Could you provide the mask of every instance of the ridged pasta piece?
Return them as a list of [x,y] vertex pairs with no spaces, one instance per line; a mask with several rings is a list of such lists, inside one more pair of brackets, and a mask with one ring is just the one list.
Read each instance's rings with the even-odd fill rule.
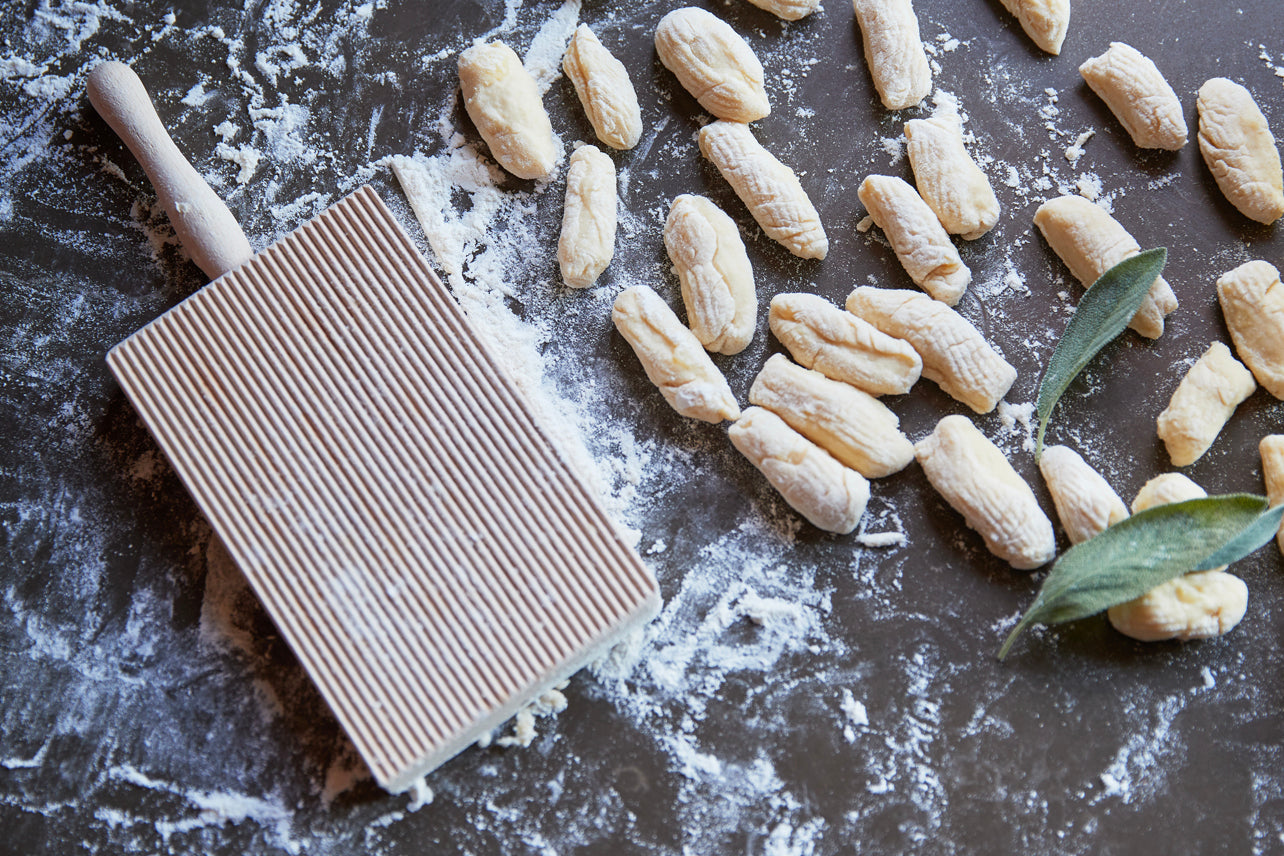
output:
[[1262,112],[1246,88],[1225,78],[1212,78],[1200,88],[1197,100],[1199,119],[1198,141],[1203,158],[1226,198],[1244,215],[1264,224],[1271,224],[1284,215],[1284,173],[1275,139]]
[[458,66],[464,105],[467,113],[498,163],[517,177],[525,179],[542,179],[548,177],[556,163],[558,154],[550,122],[536,83],[513,50],[499,42],[470,47],[459,55]]
[[793,428],[834,456],[837,460],[868,478],[879,478],[901,471],[914,457],[913,446],[900,430],[898,417],[874,397],[849,384],[833,380],[816,371],[792,363],[785,355],[775,354],[767,362],[754,381],[749,394],[750,402],[774,412]]
[[828,251],[828,240],[818,213],[792,169],[781,163],[756,140],[748,126],[737,122],[718,121],[705,126],[699,133],[699,149],[728,182],[766,234],[784,246],[793,254],[803,258],[824,259]]
[[1070,541],[1077,544],[1096,536],[1110,526],[1128,517],[1128,511],[1122,500],[1101,475],[1076,452],[1065,445],[1046,446],[1039,460],[1039,466],[1055,505],[1059,519]]
[[713,423],[740,418],[740,409],[724,377],[695,337],[681,322],[665,302],[648,286],[634,286],[621,292],[614,301],[612,321],[638,357],[649,380],[656,385],[667,402],[681,415]]
[[795,21],[803,18],[820,8],[820,0],[748,0],[752,5],[769,12],[786,21]]
[[[1117,263],[1140,252],[1140,246],[1121,224],[1101,208],[1083,197],[1067,195],[1044,202],[1036,212],[1034,221],[1051,247],[1085,288],[1089,287],[1103,274]],[[1161,275],[1156,280],[1138,311],[1130,321],[1129,327],[1144,337],[1155,339],[1163,334],[1165,317],[1179,306],[1176,297],[1166,280]]]
[[1082,63],[1079,68],[1080,74],[1092,90],[1101,98],[1124,127],[1138,147],[1176,151],[1187,143],[1188,131],[1180,101],[1153,61],[1126,43],[1112,42],[1107,51]]
[[858,187],[858,196],[876,225],[883,229],[898,259],[912,280],[933,298],[951,306],[957,304],[971,280],[971,271],[964,263],[937,215],[909,184],[897,177],[870,175]]
[[801,365],[818,371],[830,378],[851,384],[874,396],[903,394],[909,390],[921,375],[923,363],[919,355],[909,343],[880,331],[876,326],[836,306],[817,295],[801,293],[785,293],[772,298],[769,314],[769,324],[773,333]]
[[958,235],[965,240],[976,240],[991,230],[999,220],[1000,206],[988,178],[968,153],[963,140],[962,129],[957,117],[934,116],[927,119],[914,119],[905,123],[906,148],[919,194],[936,215],[947,232]]
[[[1111,607],[1107,611],[1108,620],[1120,632],[1139,641],[1185,640],[1214,637],[1230,631],[1240,622],[1246,611],[1248,591],[1242,580],[1228,573],[1223,568],[1197,573],[1190,573],[1162,584],[1136,599]],[[1139,492],[1132,504],[1132,511],[1136,513],[1165,504],[1200,498],[1208,495],[1201,487],[1180,473],[1166,473],[1151,479]]]
[[1244,264],[1223,275],[1217,282],[1218,297],[1237,355],[1249,368],[1258,382],[1272,395],[1284,400],[1284,288],[1278,270],[1268,262],[1256,260]]
[[1070,13],[1070,0],[1001,0],[1006,9],[1017,18],[1026,33],[1039,48],[1052,55],[1059,55],[1068,28]]
[[1157,419],[1157,432],[1167,449],[1174,465],[1180,467],[1194,463],[1208,450],[1234,411],[1257,388],[1253,376],[1231,353],[1225,344],[1214,341],[1187,373],[1175,391],[1168,406]]
[[857,472],[844,466],[822,449],[790,427],[776,415],[760,407],[749,407],[728,432],[731,442],[768,480],[790,506],[820,529],[841,534],[849,533],[855,529],[864,513],[869,497],[869,482]]
[[[1267,497],[1272,507],[1284,504],[1284,433],[1265,436],[1259,443],[1259,448]],[[1284,522],[1276,539],[1280,552],[1284,553]]]
[[853,6],[864,44],[865,57],[875,87],[884,106],[890,110],[899,110],[918,105],[930,92],[932,84],[931,71],[921,40],[918,22],[911,0],[853,0]]
[[932,433],[915,445],[916,456],[930,483],[952,508],[961,514],[969,527],[978,532],[991,552],[1018,569],[1033,569],[1049,562],[1055,555],[1055,539],[1051,522],[1043,512],[1029,485],[1016,472],[1002,452],[965,416],[956,414],[942,418]]
[[770,106],[765,90],[763,69],[753,50],[726,22],[709,12],[695,7],[686,7],[669,12],[659,22],[655,35],[655,46],[661,61],[704,109],[721,119],[747,123],[770,115]]
[[568,170],[564,212],[558,247],[558,260],[563,279],[571,287],[584,288],[593,284],[613,259],[617,222],[617,195],[615,166],[611,158],[592,145],[582,145],[573,153]]
[[1017,372],[984,338],[973,325],[948,306],[919,292],[858,286],[847,298],[846,309],[889,335],[909,342],[922,359],[922,376],[937,383],[947,394],[979,413],[991,412],[1015,382]]
[[679,278],[690,329],[708,350],[728,354],[740,353],[752,338],[756,323],[757,303],[752,266],[735,222],[711,201],[702,196],[682,195],[673,200],[664,230],[664,243]]
[[612,148],[624,150],[633,148],[639,141],[643,128],[637,96],[626,67],[609,52],[586,24],[581,24],[574,33],[563,59],[563,70],[571,81],[588,119],[599,139]]

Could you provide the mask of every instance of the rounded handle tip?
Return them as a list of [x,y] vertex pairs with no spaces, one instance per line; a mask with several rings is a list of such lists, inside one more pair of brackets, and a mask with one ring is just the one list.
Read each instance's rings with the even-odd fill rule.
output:
[[252,249],[228,208],[183,156],[164,129],[144,85],[132,68],[118,60],[98,63],[88,74],[86,91],[91,104],[128,146],[149,176],[180,240],[198,266],[213,279],[237,267],[253,255]]

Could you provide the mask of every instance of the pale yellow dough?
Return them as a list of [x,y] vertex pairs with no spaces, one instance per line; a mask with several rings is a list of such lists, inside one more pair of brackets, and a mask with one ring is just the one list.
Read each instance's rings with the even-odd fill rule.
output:
[[1208,450],[1234,411],[1257,388],[1253,376],[1231,353],[1224,343],[1214,341],[1187,373],[1173,394],[1170,403],[1157,419],[1157,434],[1164,443],[1175,466],[1182,467],[1194,463]]
[[558,260],[563,279],[571,287],[584,288],[593,284],[613,259],[617,222],[616,168],[610,157],[592,145],[582,145],[572,154],[568,171],[564,213],[558,247]]
[[1045,448],[1039,460],[1039,466],[1053,500],[1060,520],[1069,540],[1075,544],[1088,540],[1128,516],[1128,511],[1122,500],[1105,479],[1076,452],[1066,446],[1054,445]]
[[1217,291],[1221,307],[1237,354],[1253,373],[1257,381],[1274,397],[1284,400],[1284,288],[1278,270],[1268,262],[1257,260],[1240,265],[1217,280]]
[[882,332],[874,325],[834,305],[818,295],[802,293],[785,293],[772,298],[768,322],[773,333],[790,352],[796,361],[833,379],[851,384],[874,396],[902,394],[909,391],[922,372],[922,359],[908,342]]
[[660,60],[704,109],[721,119],[748,123],[767,116],[771,111],[765,89],[763,68],[750,46],[726,22],[709,12],[693,6],[670,11],[660,21],[655,34],[655,44]]
[[759,470],[790,505],[817,527],[830,532],[846,534],[855,529],[864,513],[869,497],[869,482],[857,472],[844,466],[773,413],[760,407],[749,407],[727,433],[732,443]]
[[[1109,622],[1121,633],[1141,641],[1182,640],[1214,637],[1228,632],[1238,624],[1246,612],[1248,590],[1242,580],[1225,572],[1224,568],[1187,574],[1156,587],[1140,597],[1107,609]],[[1205,497],[1207,492],[1182,474],[1166,473],[1151,479],[1139,492],[1131,505],[1135,514],[1160,505]]]
[[885,477],[903,469],[914,457],[913,446],[900,430],[898,417],[877,399],[849,384],[830,379],[818,372],[792,363],[785,355],[777,354],[770,358],[753,383],[749,395],[750,402],[774,412],[793,428],[823,448],[842,463],[869,478]]
[[864,44],[864,52],[872,80],[883,104],[888,110],[899,110],[918,105],[931,91],[932,83],[931,71],[921,40],[918,22],[911,0],[853,0],[853,6]]
[[990,551],[1017,569],[1033,569],[1049,562],[1055,555],[1055,539],[1051,523],[1040,507],[1030,487],[1016,472],[1001,451],[977,429],[968,417],[956,414],[944,417],[928,437],[916,444],[914,452],[930,483],[982,538]]
[[[1033,220],[1051,247],[1085,288],[1089,288],[1103,274],[1117,263],[1140,253],[1140,245],[1117,220],[1099,206],[1080,196],[1067,195],[1042,203]],[[1144,337],[1157,338],[1163,334],[1166,316],[1176,310],[1178,304],[1176,296],[1165,279],[1159,275],[1138,311],[1130,321],[1129,327]]]
[[1188,140],[1188,131],[1180,101],[1153,61],[1125,42],[1112,42],[1106,52],[1081,64],[1078,70],[1086,83],[1106,104],[1122,124],[1138,147],[1176,151],[1183,147]]
[[780,162],[757,141],[748,125],[736,122],[718,121],[705,126],[699,133],[699,149],[728,182],[766,234],[801,258],[824,259],[828,252],[828,239],[817,211],[792,169]]
[[972,324],[948,306],[919,292],[862,286],[852,291],[846,302],[847,310],[890,336],[906,340],[922,359],[922,376],[937,383],[947,394],[979,413],[991,413],[1016,380],[1017,372],[984,338]]
[[631,149],[638,143],[643,128],[637,96],[626,67],[606,49],[587,25],[581,24],[574,33],[563,59],[563,70],[571,81],[592,127],[600,140],[615,149]]
[[1284,215],[1284,173],[1275,139],[1264,115],[1247,89],[1225,78],[1212,78],[1200,88],[1197,101],[1199,120],[1198,141],[1204,160],[1226,198],[1245,216],[1265,224],[1271,224]]
[[737,354],[747,346],[754,333],[758,305],[752,267],[735,222],[711,201],[703,196],[681,195],[672,202],[664,231],[664,243],[679,280],[690,329],[708,350],[726,354]]
[[525,179],[543,179],[548,177],[556,164],[558,154],[550,122],[535,81],[524,68],[520,58],[506,45],[497,42],[472,46],[460,54],[458,64],[461,87],[465,109],[498,163],[517,177]]
[[934,298],[950,306],[957,304],[971,280],[971,271],[962,261],[957,250],[936,214],[910,185],[898,177],[870,175],[858,187],[858,196],[876,225],[883,229],[898,259],[914,283]]

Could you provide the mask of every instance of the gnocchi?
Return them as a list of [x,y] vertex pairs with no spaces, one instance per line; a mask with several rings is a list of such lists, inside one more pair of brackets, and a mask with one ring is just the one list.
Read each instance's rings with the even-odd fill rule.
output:
[[1252,372],[1257,381],[1273,396],[1284,400],[1284,289],[1278,270],[1268,262],[1256,260],[1244,264],[1223,275],[1217,282],[1218,298],[1237,354]]
[[963,262],[936,214],[911,186],[900,178],[871,174],[858,187],[858,196],[876,225],[883,229],[898,259],[912,280],[933,298],[951,306],[957,303],[971,280],[971,271]]
[[625,66],[609,52],[586,24],[580,24],[571,39],[563,59],[563,70],[572,84],[597,138],[612,148],[624,150],[637,146],[642,130],[642,123],[637,95]]
[[763,67],[750,47],[726,22],[709,12],[695,7],[685,7],[667,13],[658,24],[655,36],[655,46],[661,61],[703,108],[719,118],[743,123],[751,122],[769,115],[770,105],[765,91]]
[[1194,463],[1208,450],[1234,411],[1257,387],[1253,376],[1231,353],[1224,343],[1214,342],[1189,370],[1173,394],[1170,404],[1158,417],[1157,432],[1167,449],[1174,465],[1180,467]]
[[616,327],[637,355],[649,380],[657,387],[667,402],[681,415],[712,423],[740,418],[740,409],[724,377],[690,330],[683,326],[671,309],[653,290],[646,286],[634,286],[621,292],[614,301],[612,319]]
[[457,62],[465,110],[498,163],[515,176],[525,179],[545,179],[551,174],[559,155],[548,114],[545,109],[536,83],[514,51],[500,42],[472,46],[461,53]]
[[939,219],[946,232],[970,241],[980,238],[996,225],[1000,212],[1000,205],[988,178],[972,158],[965,147],[958,115],[909,120],[905,123],[906,149],[919,194]]
[[1212,78],[1200,88],[1197,100],[1199,120],[1198,142],[1204,160],[1226,198],[1245,216],[1265,224],[1271,224],[1284,215],[1284,178],[1279,151],[1266,119],[1250,93],[1244,87],[1225,78]]
[[1005,8],[1017,18],[1024,31],[1039,48],[1052,55],[1059,55],[1063,42],[1068,30],[1070,11],[1070,0],[1001,0]]
[[[1259,450],[1268,501],[1272,507],[1284,504],[1284,433],[1265,436],[1259,443]],[[1276,539],[1279,549],[1284,553],[1284,523]]]
[[[1136,599],[1108,608],[1108,621],[1120,632],[1139,641],[1184,640],[1214,637],[1231,631],[1246,613],[1248,591],[1242,580],[1226,572],[1224,568],[1189,574],[1163,583]],[[1135,514],[1160,505],[1205,497],[1207,492],[1182,474],[1168,472],[1148,481],[1131,504]]]
[[711,201],[702,196],[680,195],[671,205],[664,231],[664,243],[678,276],[691,330],[708,350],[726,354],[739,353],[747,346],[754,333],[758,306],[752,268],[735,222]]
[[955,414],[941,418],[931,435],[915,444],[915,454],[930,483],[952,508],[963,516],[967,525],[980,535],[991,552],[1018,569],[1033,569],[1049,562],[1055,555],[1055,539],[1051,523],[1040,507],[1029,485],[1018,475],[1002,452],[965,416]]
[[705,126],[699,133],[699,146],[702,153],[728,182],[766,234],[798,257],[824,259],[828,251],[828,239],[817,211],[792,170],[777,159],[758,142],[747,125],[736,122],[718,121]]
[[789,505],[820,529],[845,535],[855,529],[864,513],[869,497],[869,482],[857,472],[844,466],[773,413],[760,407],[749,407],[728,432],[732,444],[763,474]]
[[853,0],[853,6],[864,44],[865,57],[876,90],[884,106],[890,110],[900,110],[917,105],[930,93],[932,84],[931,70],[921,40],[918,21],[910,0]]
[[564,281],[573,288],[586,288],[594,283],[613,258],[617,224],[617,199],[615,166],[611,158],[592,145],[582,145],[573,153],[567,175],[566,199],[558,248],[559,265]]
[[882,332],[874,326],[816,295],[787,292],[772,299],[769,312],[769,324],[773,333],[801,365],[816,370],[833,379],[846,382],[872,395],[894,395],[906,393],[919,378],[923,368],[921,357],[908,342]]
[[820,0],[748,0],[752,5],[769,12],[786,21],[795,21],[803,18],[820,8]]
[[1176,151],[1187,143],[1188,131],[1180,101],[1153,61],[1125,42],[1112,42],[1106,52],[1081,64],[1078,70],[1086,83],[1098,95],[1120,122],[1138,147]]
[[1071,543],[1077,544],[1096,536],[1110,526],[1126,518],[1128,511],[1122,500],[1101,475],[1076,452],[1066,446],[1054,445],[1045,448],[1038,462],[1061,523]]
[[[1109,213],[1083,197],[1070,195],[1060,197],[1044,202],[1035,213],[1034,222],[1050,246],[1085,288],[1089,287],[1103,274],[1120,261],[1140,253],[1140,245]],[[1179,302],[1166,280],[1160,275],[1128,326],[1142,336],[1153,339],[1163,335],[1166,316],[1176,310]]]
[[793,428],[834,456],[839,462],[871,479],[890,475],[903,469],[914,457],[913,446],[900,430],[898,417],[877,399],[849,384],[829,379],[819,372],[796,365],[782,354],[770,357],[750,388],[749,401],[775,413]]
[[890,336],[906,340],[922,358],[922,375],[937,383],[944,392],[979,413],[991,413],[1016,380],[1017,372],[994,348],[989,345],[974,326],[948,306],[921,293],[864,286],[853,289],[846,302],[847,310]]

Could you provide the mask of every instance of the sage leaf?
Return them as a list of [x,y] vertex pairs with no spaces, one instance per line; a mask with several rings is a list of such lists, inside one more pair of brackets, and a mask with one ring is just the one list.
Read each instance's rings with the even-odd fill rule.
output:
[[1154,587],[1195,570],[1207,570],[1239,560],[1266,544],[1279,530],[1284,504],[1271,509],[1265,497],[1248,494],[1230,494],[1156,506],[1126,519],[1063,553],[1052,567],[1034,601],[1005,641],[997,656],[1003,660],[1022,631],[1033,625],[1061,623],[1088,617],[1145,594]]
[[1040,458],[1047,425],[1054,408],[1070,384],[1099,352],[1125,329],[1142,304],[1151,287],[1162,272],[1167,256],[1166,248],[1156,248],[1125,259],[1108,270],[1089,287],[1082,297],[1072,318],[1056,347],[1040,384],[1036,405],[1038,420],[1035,459]]

